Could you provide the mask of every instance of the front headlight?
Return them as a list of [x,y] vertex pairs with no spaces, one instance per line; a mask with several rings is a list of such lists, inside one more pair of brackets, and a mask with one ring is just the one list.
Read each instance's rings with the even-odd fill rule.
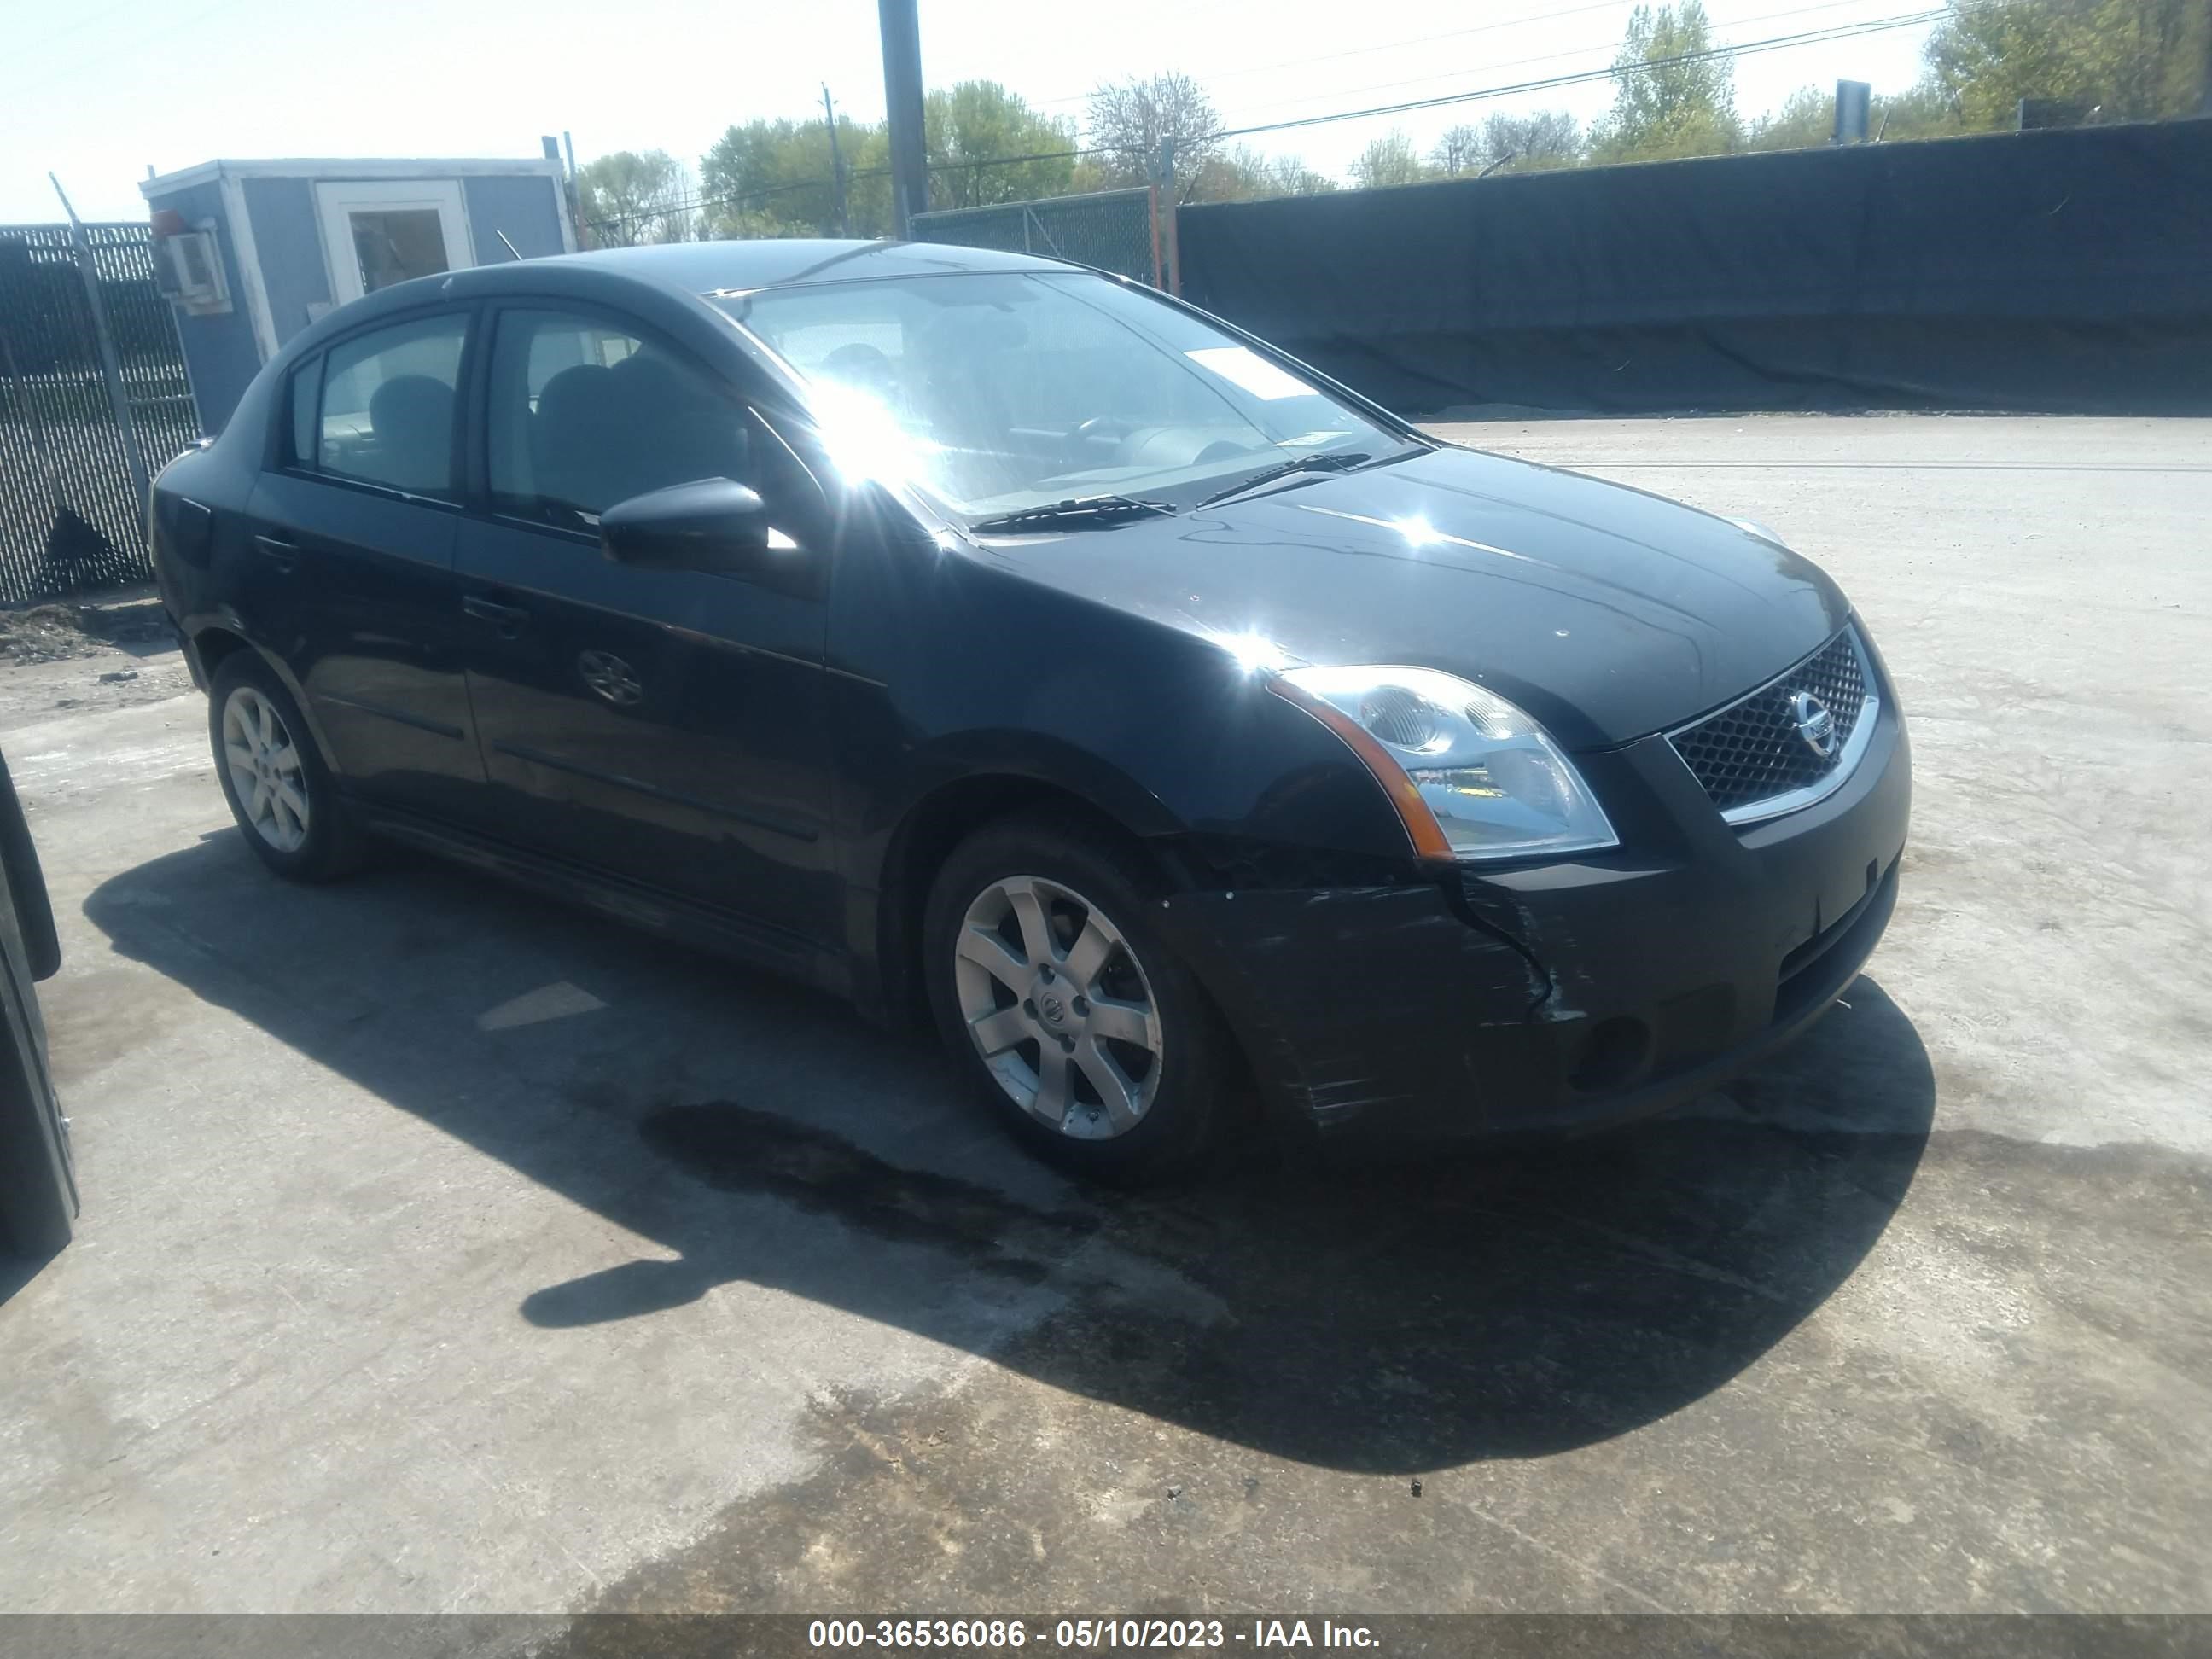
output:
[[1397,807],[1419,854],[1468,860],[1592,851],[1619,845],[1612,826],[1571,762],[1528,715],[1501,696],[1450,674],[1413,666],[1296,667],[1273,677],[1270,687],[1334,729],[1369,767]]

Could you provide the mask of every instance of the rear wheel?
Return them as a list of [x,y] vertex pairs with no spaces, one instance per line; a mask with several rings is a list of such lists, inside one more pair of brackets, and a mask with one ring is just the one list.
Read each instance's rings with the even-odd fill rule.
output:
[[926,973],[933,1009],[947,1046],[1017,1133],[1043,1154],[1083,1174],[1148,1174],[1193,1159],[1206,1146],[1221,1111],[1228,1041],[1200,987],[1152,929],[1157,882],[1139,857],[1075,819],[1037,816],[988,827],[954,851],[934,884],[925,927]]
[[351,872],[362,860],[362,836],[337,798],[331,779],[294,700],[276,676],[250,651],[239,650],[225,659],[213,678],[209,721],[215,762],[223,793],[248,843],[271,869],[291,879],[319,883]]

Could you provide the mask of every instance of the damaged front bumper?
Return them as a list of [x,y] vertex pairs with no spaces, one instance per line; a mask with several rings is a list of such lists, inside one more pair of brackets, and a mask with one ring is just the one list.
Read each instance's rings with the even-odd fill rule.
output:
[[1662,738],[1650,738],[1582,762],[1621,830],[1623,846],[1601,857],[1390,886],[1191,892],[1166,900],[1158,920],[1224,1011],[1272,1103],[1317,1129],[1452,1135],[1590,1126],[1661,1110],[1721,1085],[1809,1026],[1857,975],[1893,909],[1910,809],[1909,745],[1890,699],[1874,742],[1849,782],[1823,802],[1787,817],[1737,829],[1727,826]]

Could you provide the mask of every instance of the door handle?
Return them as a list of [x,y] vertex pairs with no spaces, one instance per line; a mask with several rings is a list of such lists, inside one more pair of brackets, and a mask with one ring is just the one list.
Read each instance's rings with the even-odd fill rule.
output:
[[295,567],[299,551],[298,544],[278,537],[258,533],[254,538],[255,548],[281,571],[289,573]]
[[528,618],[528,612],[521,607],[501,604],[479,595],[470,594],[463,597],[462,608],[465,614],[477,619],[494,623],[498,629],[502,637],[512,638],[519,635]]

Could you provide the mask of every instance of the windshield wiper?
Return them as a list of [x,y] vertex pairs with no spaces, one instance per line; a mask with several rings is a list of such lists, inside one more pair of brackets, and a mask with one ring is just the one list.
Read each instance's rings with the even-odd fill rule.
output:
[[1374,458],[1367,452],[1327,451],[1297,458],[1263,470],[1199,501],[1191,510],[1200,510],[1275,480],[1303,472],[1347,471],[1370,462]]
[[969,527],[972,532],[990,533],[1035,527],[1067,526],[1082,527],[1106,524],[1131,517],[1170,515],[1175,510],[1171,503],[1111,494],[1064,500],[973,521]]

